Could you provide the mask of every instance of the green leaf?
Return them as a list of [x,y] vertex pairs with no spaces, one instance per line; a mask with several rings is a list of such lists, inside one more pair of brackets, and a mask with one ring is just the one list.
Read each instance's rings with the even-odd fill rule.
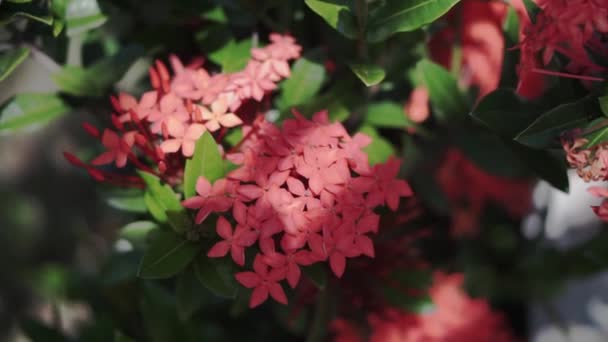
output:
[[236,72],[242,70],[246,67],[247,63],[251,57],[250,55],[250,51],[252,47],[252,43],[251,39],[248,39],[237,42],[231,40],[221,48],[209,54],[209,59],[222,67],[222,72],[226,73],[231,72]]
[[53,18],[50,14],[48,7],[45,3],[40,2],[22,1],[14,2],[1,3],[0,8],[0,26],[3,26],[19,18],[26,18],[48,25],[53,25]]
[[604,116],[608,116],[608,95],[600,97],[599,96],[598,100],[601,110],[604,115]]
[[385,77],[385,71],[380,67],[376,65],[370,64],[350,64],[349,66],[353,72],[365,85],[369,87],[380,83]]
[[395,128],[403,129],[403,128],[412,126],[412,122],[407,118],[402,106],[394,102],[387,101],[383,101],[370,104],[367,109],[367,113],[365,117],[365,123],[369,124],[376,127]]
[[178,316],[183,322],[191,318],[193,314],[201,308],[205,301],[205,295],[207,292],[198,280],[193,268],[192,267],[181,273],[177,280],[176,289],[176,301]]
[[26,59],[30,52],[28,48],[22,47],[24,48],[19,48],[10,50],[1,54],[0,55],[0,82],[6,78]]
[[278,101],[278,106],[281,111],[306,103],[314,97],[319,91],[325,79],[325,67],[319,62],[305,57],[300,59],[293,65],[292,69],[291,76],[284,81],[281,86],[281,94]]
[[531,124],[537,117],[540,110],[520,97],[511,89],[498,89],[484,97],[470,115],[478,121],[499,135],[509,139],[511,139]]
[[327,284],[328,276],[326,267],[320,263],[316,263],[309,266],[303,266],[302,271],[314,284],[318,288],[322,290],[326,288]]
[[378,42],[384,40],[394,33],[412,31],[432,22],[440,17],[456,4],[460,0],[386,0],[384,5],[371,12],[367,29],[367,39],[371,42]]
[[159,228],[158,224],[154,222],[150,221],[136,221],[130,223],[126,225],[120,229],[119,237],[124,239],[130,242],[133,246],[138,247],[144,247],[147,239],[150,232]]
[[218,6],[216,6],[211,9],[204,12],[202,15],[203,18],[208,20],[213,21],[220,23],[228,23],[228,20],[222,7]]
[[583,147],[587,149],[603,143],[607,141],[608,141],[608,126],[595,130],[594,131],[590,133],[585,135],[585,138],[589,141]]
[[108,18],[101,13],[97,0],[69,0],[65,9],[65,17],[68,36],[74,36],[103,25]]
[[564,156],[555,156],[550,151],[536,150],[516,143],[512,143],[511,147],[521,161],[540,178],[546,181],[556,188],[564,192],[568,192],[569,186],[567,171],[567,167]]
[[541,10],[540,8],[534,1],[530,0],[523,0],[524,5],[527,13],[532,23],[534,23],[536,19],[536,17]]
[[171,231],[160,231],[154,235],[150,245],[144,255],[138,270],[138,277],[145,279],[159,279],[172,277],[187,267],[188,265],[195,257],[201,249],[201,245],[189,241],[183,238]]
[[560,134],[570,129],[583,126],[590,121],[592,115],[596,113],[596,109],[597,103],[595,98],[589,96],[575,102],[560,105],[546,112],[539,117],[522,132],[515,137],[516,141],[534,148],[545,148],[558,143],[557,139]]
[[427,88],[433,108],[438,115],[438,119],[443,121],[460,120],[464,118],[469,111],[469,107],[468,102],[465,96],[459,88],[457,81],[452,74],[441,66],[428,60],[422,60],[417,64],[416,69],[417,74],[423,85]]
[[144,202],[146,206],[148,211],[157,222],[165,223],[169,220],[162,205],[155,198],[150,192],[144,192]]
[[137,293],[140,306],[138,310],[143,319],[143,328],[146,335],[137,339],[140,340],[154,342],[181,341],[203,341],[204,339],[196,333],[191,325],[179,320],[177,313],[175,296],[166,288],[155,282],[146,281]]
[[62,91],[75,96],[87,96],[98,97],[103,95],[106,90],[120,80],[131,66],[144,52],[142,48],[138,46],[128,46],[112,56],[103,59],[86,68],[69,65],[65,66],[62,70],[52,76],[53,79]]
[[205,177],[211,183],[224,176],[224,163],[217,144],[210,132],[204,132],[202,136],[197,141],[194,153],[192,158],[186,161],[184,172],[184,192],[186,199],[196,195],[196,183],[199,177]]
[[199,281],[208,289],[217,296],[228,298],[235,298],[238,290],[238,285],[234,277],[235,271],[234,265],[231,259],[227,257],[221,258],[210,258],[205,255],[202,255],[196,259],[194,266],[196,275]]
[[57,96],[52,94],[23,93],[17,95],[0,109],[0,131],[14,132],[24,128],[32,128],[33,126],[44,125],[56,119],[69,111],[69,107]]
[[333,28],[348,38],[353,39],[357,38],[358,32],[356,23],[356,19],[352,12],[353,5],[352,0],[344,0],[340,1],[328,0],[305,0],[306,5],[314,12],[321,17]]
[[372,138],[372,143],[364,148],[364,152],[368,153],[368,158],[369,162],[372,166],[376,164],[385,162],[390,156],[394,155],[395,152],[392,144],[381,136],[379,134],[376,129],[369,125],[364,125],[360,128],[359,132],[366,134]]
[[30,319],[26,319],[21,322],[20,326],[25,334],[31,341],[36,342],[40,341],[49,342],[66,342],[70,340],[59,331],[35,320]]
[[[176,233],[185,233],[191,226],[191,222],[184,208],[179,201],[178,197],[169,185],[162,185],[158,177],[145,172],[138,172],[146,184],[146,194],[144,198],[151,213],[157,218],[162,217],[162,212],[166,216],[166,220],[160,220],[160,222],[168,222]],[[155,214],[152,212],[158,212]]]

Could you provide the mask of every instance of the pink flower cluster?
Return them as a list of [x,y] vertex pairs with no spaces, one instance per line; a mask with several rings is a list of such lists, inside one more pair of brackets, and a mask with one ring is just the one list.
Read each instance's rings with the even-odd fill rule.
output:
[[200,223],[212,213],[232,212],[234,227],[223,215],[218,218],[216,229],[221,240],[208,251],[208,257],[223,257],[229,253],[236,264],[245,266],[245,250],[258,244],[259,250],[253,263],[253,271],[236,273],[236,278],[243,286],[253,289],[249,307],[254,307],[265,301],[269,295],[279,302],[286,304],[287,300],[280,283],[284,278],[293,289],[298,284],[301,274],[300,266],[306,266],[318,262],[328,261],[332,271],[339,278],[345,272],[346,259],[364,255],[374,257],[374,246],[369,234],[377,233],[380,216],[373,212],[376,207],[386,205],[394,211],[398,208],[400,197],[412,195],[407,182],[396,179],[401,163],[395,159],[370,167],[366,153],[362,149],[372,141],[362,133],[351,137],[340,123],[330,123],[327,112],[318,112],[311,121],[294,112],[295,118],[284,122],[281,129],[266,121],[255,123],[253,127],[244,127],[244,134],[248,137],[236,153],[228,154],[227,158],[241,166],[212,185],[203,177],[199,178],[196,188],[198,195],[182,202],[185,207],[198,210],[195,222]]
[[[289,61],[300,57],[301,48],[292,37],[274,33],[269,35],[271,43],[267,46],[251,49],[252,57],[243,71],[232,73],[223,73],[211,74],[197,61],[185,67],[176,56],[171,56],[170,60],[174,75],[172,76],[164,64],[158,61],[150,69],[150,78],[154,90],[144,93],[139,100],[128,94],[122,93],[116,98],[112,98],[112,103],[116,113],[111,116],[115,130],[105,129],[101,135],[95,127],[86,124],[85,128],[90,134],[101,139],[106,151],[91,161],[91,166],[79,161],[71,155],[67,158],[78,166],[85,167],[96,179],[108,181],[125,185],[133,182],[94,168],[98,166],[114,163],[117,167],[122,168],[130,161],[138,168],[156,174],[154,170],[140,161],[139,157],[144,156],[157,166],[161,174],[178,174],[183,166],[183,157],[187,158],[193,155],[195,142],[206,131],[212,132],[241,125],[244,121],[235,113],[247,100],[260,102],[266,94],[277,87],[276,83],[290,75]],[[181,150],[181,155],[176,154]]]
[[602,36],[608,33],[608,0],[543,0],[538,2],[542,10],[525,31],[525,37],[521,44],[521,65],[522,71],[530,70],[547,73],[542,67],[548,65],[556,52],[568,57],[569,63],[565,70],[573,74],[563,74],[558,72],[550,73],[555,75],[570,76],[590,80],[603,80],[599,78],[585,75],[591,75],[606,71],[605,67],[598,64],[590,57],[589,51],[603,58],[608,56]]
[[[562,138],[562,146],[566,153],[566,159],[571,168],[576,169],[578,175],[586,182],[604,180],[608,179],[608,143],[603,143],[587,148],[585,147],[589,140],[579,137],[572,139]],[[603,199],[602,203],[598,206],[591,206],[598,217],[604,221],[608,222],[608,189],[597,186],[589,187],[588,191],[595,196]],[[572,132],[575,134],[580,132]]]
[[[435,306],[431,312],[418,315],[393,308],[386,308],[383,312],[371,314],[367,317],[371,332],[368,342],[376,342],[396,341],[403,342],[485,342],[489,341],[506,342],[517,341],[508,328],[503,316],[493,311],[486,301],[469,297],[462,288],[465,277],[461,274],[448,275],[437,273],[435,277],[433,286],[428,290]],[[335,334],[334,342],[360,342],[367,341],[357,326],[346,320],[341,319],[333,322],[331,327]]]

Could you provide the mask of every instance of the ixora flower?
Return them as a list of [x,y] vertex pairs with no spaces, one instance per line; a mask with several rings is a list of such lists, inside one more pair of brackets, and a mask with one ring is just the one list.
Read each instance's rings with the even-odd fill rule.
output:
[[344,319],[339,319],[332,322],[331,327],[335,335],[334,342],[354,342],[358,341],[383,342],[389,341],[410,342],[440,342],[444,341],[457,342],[485,342],[489,341],[506,342],[517,341],[508,328],[503,317],[498,313],[494,312],[486,301],[469,297],[462,288],[465,277],[461,274],[453,274],[449,275],[438,273],[434,275],[434,283],[428,291],[435,306],[433,310],[427,313],[416,314],[389,307],[379,312],[370,314],[367,319],[371,332],[368,339],[363,338],[363,333],[358,326]]
[[[360,134],[354,138],[349,135],[342,125],[330,122],[325,111],[316,113],[310,121],[294,111],[295,118],[286,120],[281,128],[272,129],[269,122],[261,121],[246,129],[248,138],[235,153],[243,156],[232,160],[240,161],[240,166],[212,185],[203,176],[198,179],[197,195],[184,201],[184,206],[199,211],[196,222],[201,223],[213,213],[226,212],[231,205],[236,226],[233,231],[223,215],[217,221],[217,233],[221,239],[207,252],[209,257],[223,257],[230,251],[234,262],[241,266],[245,264],[244,251],[248,249],[255,251],[254,272],[238,272],[236,278],[243,286],[254,289],[249,306],[254,307],[264,302],[269,296],[282,303],[287,302],[280,285],[284,279],[293,289],[298,285],[301,272],[299,267],[326,261],[335,275],[341,278],[346,269],[347,259],[365,255],[371,257],[375,255],[371,235],[377,233],[379,226],[379,216],[373,212],[376,207],[387,205],[393,211],[397,210],[400,198],[412,195],[407,182],[396,178],[400,167],[400,161],[392,158],[373,167],[361,165],[368,160],[360,156],[362,147],[371,139]],[[217,184],[232,183],[221,191],[214,190]],[[287,155],[291,156],[289,163],[280,163]],[[215,201],[220,201],[226,205],[218,206]]]

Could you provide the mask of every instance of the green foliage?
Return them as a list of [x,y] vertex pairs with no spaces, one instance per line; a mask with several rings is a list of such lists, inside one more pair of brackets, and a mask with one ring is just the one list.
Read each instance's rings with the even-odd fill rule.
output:
[[58,96],[50,94],[30,93],[20,93],[8,102],[4,104],[0,110],[0,132],[6,132],[13,133],[26,128],[32,128],[36,126],[47,124],[65,114],[69,111],[69,107]]
[[386,75],[385,71],[380,67],[376,65],[370,64],[350,64],[350,67],[354,74],[368,87],[379,84],[381,82],[382,82]]
[[23,48],[14,49],[0,54],[0,82],[6,78],[27,58],[30,52],[28,48],[23,47]]
[[201,249],[201,245],[186,240],[173,232],[162,230],[153,235],[150,245],[146,250],[138,270],[138,276],[144,279],[157,279],[168,278],[174,276],[186,268],[195,257]]
[[184,171],[184,193],[186,198],[193,197],[196,193],[196,183],[199,177],[204,177],[211,183],[224,176],[225,172],[224,166],[224,162],[220,153],[219,148],[213,137],[209,132],[205,132],[198,140],[196,144],[194,154],[191,159],[187,160]]
[[293,65],[292,69],[291,76],[281,84],[281,94],[277,102],[278,110],[285,110],[311,101],[318,93],[326,77],[325,73],[325,69],[322,63],[318,61],[314,54],[309,57],[305,57],[300,59]]
[[356,20],[352,12],[353,2],[352,0],[339,1],[321,0],[304,0],[307,6],[318,15],[322,17],[330,26],[348,38],[355,39],[358,34]]
[[195,260],[194,267],[195,273],[197,278],[201,284],[214,294],[220,297],[231,298],[235,298],[238,290],[238,285],[235,278],[234,279],[235,267],[233,261],[227,257],[221,258],[210,258],[205,255],[202,255]]
[[250,57],[250,51],[252,47],[252,41],[249,39],[236,42],[233,40],[228,41],[224,46],[209,55],[210,60],[221,66],[223,72],[235,72],[244,69]]
[[178,195],[174,192],[170,186],[161,184],[159,179],[154,175],[144,172],[140,172],[140,175],[146,184],[146,191],[144,199],[149,210],[155,219],[161,222],[167,222],[173,229],[176,233],[183,233],[189,230],[192,223],[185,210],[178,199]]
[[402,129],[408,127],[410,127],[414,124],[408,119],[404,110],[399,104],[388,101],[384,101],[380,102],[372,103],[367,107],[367,113],[365,117],[365,122],[375,127],[394,128]]
[[366,134],[372,138],[372,143],[363,149],[368,154],[368,158],[370,165],[373,165],[384,162],[391,156],[395,154],[394,149],[391,143],[381,136],[375,128],[369,125],[365,125],[360,128],[359,132]]
[[451,73],[444,68],[428,60],[421,60],[416,67],[416,71],[420,84],[425,86],[428,90],[431,103],[437,115],[439,120],[451,122],[462,120],[468,111],[469,105],[465,96],[459,88],[457,81]]

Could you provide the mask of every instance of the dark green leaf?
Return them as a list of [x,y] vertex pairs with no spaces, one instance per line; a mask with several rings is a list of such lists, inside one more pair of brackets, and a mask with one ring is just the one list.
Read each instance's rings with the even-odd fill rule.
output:
[[238,285],[234,277],[235,271],[234,265],[231,259],[227,257],[221,258],[210,258],[205,255],[201,255],[195,262],[195,272],[198,279],[204,286],[217,296],[229,298],[235,298],[238,290]]
[[428,60],[421,60],[416,67],[416,71],[420,80],[427,89],[429,93],[430,100],[433,106],[434,111],[438,114],[438,119],[445,121],[460,120],[464,118],[469,111],[469,107],[468,102],[465,96],[459,88],[457,81],[452,74],[441,66]]
[[29,54],[30,50],[27,48],[19,48],[15,49],[9,50],[0,55],[0,81],[4,80],[7,77],[25,60]]
[[608,126],[595,130],[594,131],[590,133],[585,135],[585,137],[588,141],[587,145],[586,143],[584,147],[585,148],[590,148],[608,141]]
[[47,326],[37,321],[29,319],[26,319],[21,322],[20,326],[23,331],[28,338],[33,342],[66,342],[70,340],[59,331],[53,328]]
[[386,0],[384,5],[371,12],[369,22],[367,28],[367,39],[371,42],[378,42],[384,40],[394,33],[412,31],[432,22],[443,15],[460,0]]
[[220,23],[227,23],[228,21],[223,9],[219,6],[216,6],[209,10],[204,12],[202,15],[202,17],[208,20],[213,21]]
[[373,126],[391,128],[399,128],[401,129],[412,126],[412,122],[406,117],[406,114],[402,106],[397,103],[388,101],[370,103],[367,109],[367,113],[365,117],[365,122]]
[[305,0],[306,5],[313,11],[320,16],[333,28],[348,38],[353,39],[357,38],[358,32],[355,18],[352,12],[353,5],[352,0],[337,1],[331,0]]
[[17,2],[12,2],[2,3],[0,6],[0,27],[21,17],[29,19],[48,25],[53,25],[53,18],[50,13],[48,7],[45,3],[26,1],[21,1]]
[[524,5],[526,9],[528,16],[533,23],[535,22],[536,18],[536,17],[541,10],[540,8],[534,1],[530,0],[523,0]]
[[181,320],[187,320],[202,307],[205,300],[206,291],[198,280],[192,267],[181,273],[177,280],[176,289],[176,302],[178,315]]
[[353,72],[365,85],[369,87],[380,83],[385,77],[385,71],[380,67],[376,65],[370,64],[350,64],[349,66]]
[[65,17],[67,29],[67,36],[74,36],[103,25],[108,18],[101,13],[97,0],[69,0],[65,9]]
[[252,43],[251,39],[249,39],[236,42],[232,39],[224,46],[210,54],[209,55],[209,59],[222,67],[222,72],[226,73],[229,72],[236,72],[244,69],[251,57],[250,55],[250,51],[252,47]]
[[601,110],[604,115],[604,116],[608,116],[608,95],[600,97],[599,96],[598,100]]
[[144,255],[138,270],[138,277],[146,279],[155,279],[168,278],[177,274],[185,268],[195,257],[201,249],[201,245],[186,240],[171,231],[162,231],[154,235],[150,245]]
[[188,324],[179,320],[176,308],[176,300],[173,294],[163,287],[154,282],[148,281],[143,283],[143,288],[139,293],[140,309],[139,311],[142,315],[146,337],[139,340],[154,342],[181,341],[204,341],[200,336],[194,336]]
[[24,128],[31,128],[34,126],[43,125],[48,123],[69,111],[69,107],[56,95],[50,94],[23,93],[16,96],[2,107],[0,111],[0,131],[14,132]]
[[596,113],[596,107],[597,103],[594,97],[586,97],[579,101],[560,105],[547,112],[544,113],[515,138],[520,143],[536,148],[544,148],[556,144],[560,134],[570,129],[583,126],[590,121],[591,116]]
[[498,89],[483,98],[471,114],[475,119],[485,125],[491,130],[501,136],[510,139],[514,137],[531,124],[538,116],[539,110],[521,98],[512,89]]
[[177,196],[170,186],[161,184],[159,179],[154,175],[144,172],[139,172],[140,175],[146,184],[146,194],[144,198],[148,207],[151,212],[157,212],[154,216],[158,219],[164,213],[166,220],[159,220],[163,222],[167,221],[177,233],[181,233],[185,232],[190,228],[191,224],[190,220],[184,208],[181,204]]
[[564,192],[568,192],[569,184],[567,173],[567,167],[564,156],[555,156],[549,151],[536,150],[516,143],[512,143],[511,147],[520,160],[540,178],[546,181],[556,188]]
[[113,189],[110,191],[106,191],[102,192],[102,196],[108,204],[110,206],[117,209],[129,212],[141,213],[145,213],[147,210],[146,204],[144,200],[144,192],[138,189]]
[[326,267],[320,263],[316,263],[310,266],[302,267],[302,271],[318,288],[322,290],[326,288],[327,284],[327,280],[328,276]]
[[211,183],[224,176],[224,163],[217,144],[212,136],[209,132],[205,132],[197,141],[194,153],[192,158],[186,161],[184,172],[184,192],[186,199],[196,195],[196,183],[199,177],[204,177]]
[[394,155],[395,152],[392,144],[381,136],[379,134],[376,129],[369,125],[365,125],[360,128],[360,132],[366,134],[372,138],[372,143],[364,148],[364,151],[368,154],[368,158],[370,165],[376,165],[374,164],[385,162],[390,156]]
[[325,79],[325,67],[320,63],[308,58],[301,58],[293,65],[292,69],[291,76],[282,83],[281,88],[281,94],[278,101],[278,106],[280,111],[287,109],[306,103],[316,95],[320,89]]

